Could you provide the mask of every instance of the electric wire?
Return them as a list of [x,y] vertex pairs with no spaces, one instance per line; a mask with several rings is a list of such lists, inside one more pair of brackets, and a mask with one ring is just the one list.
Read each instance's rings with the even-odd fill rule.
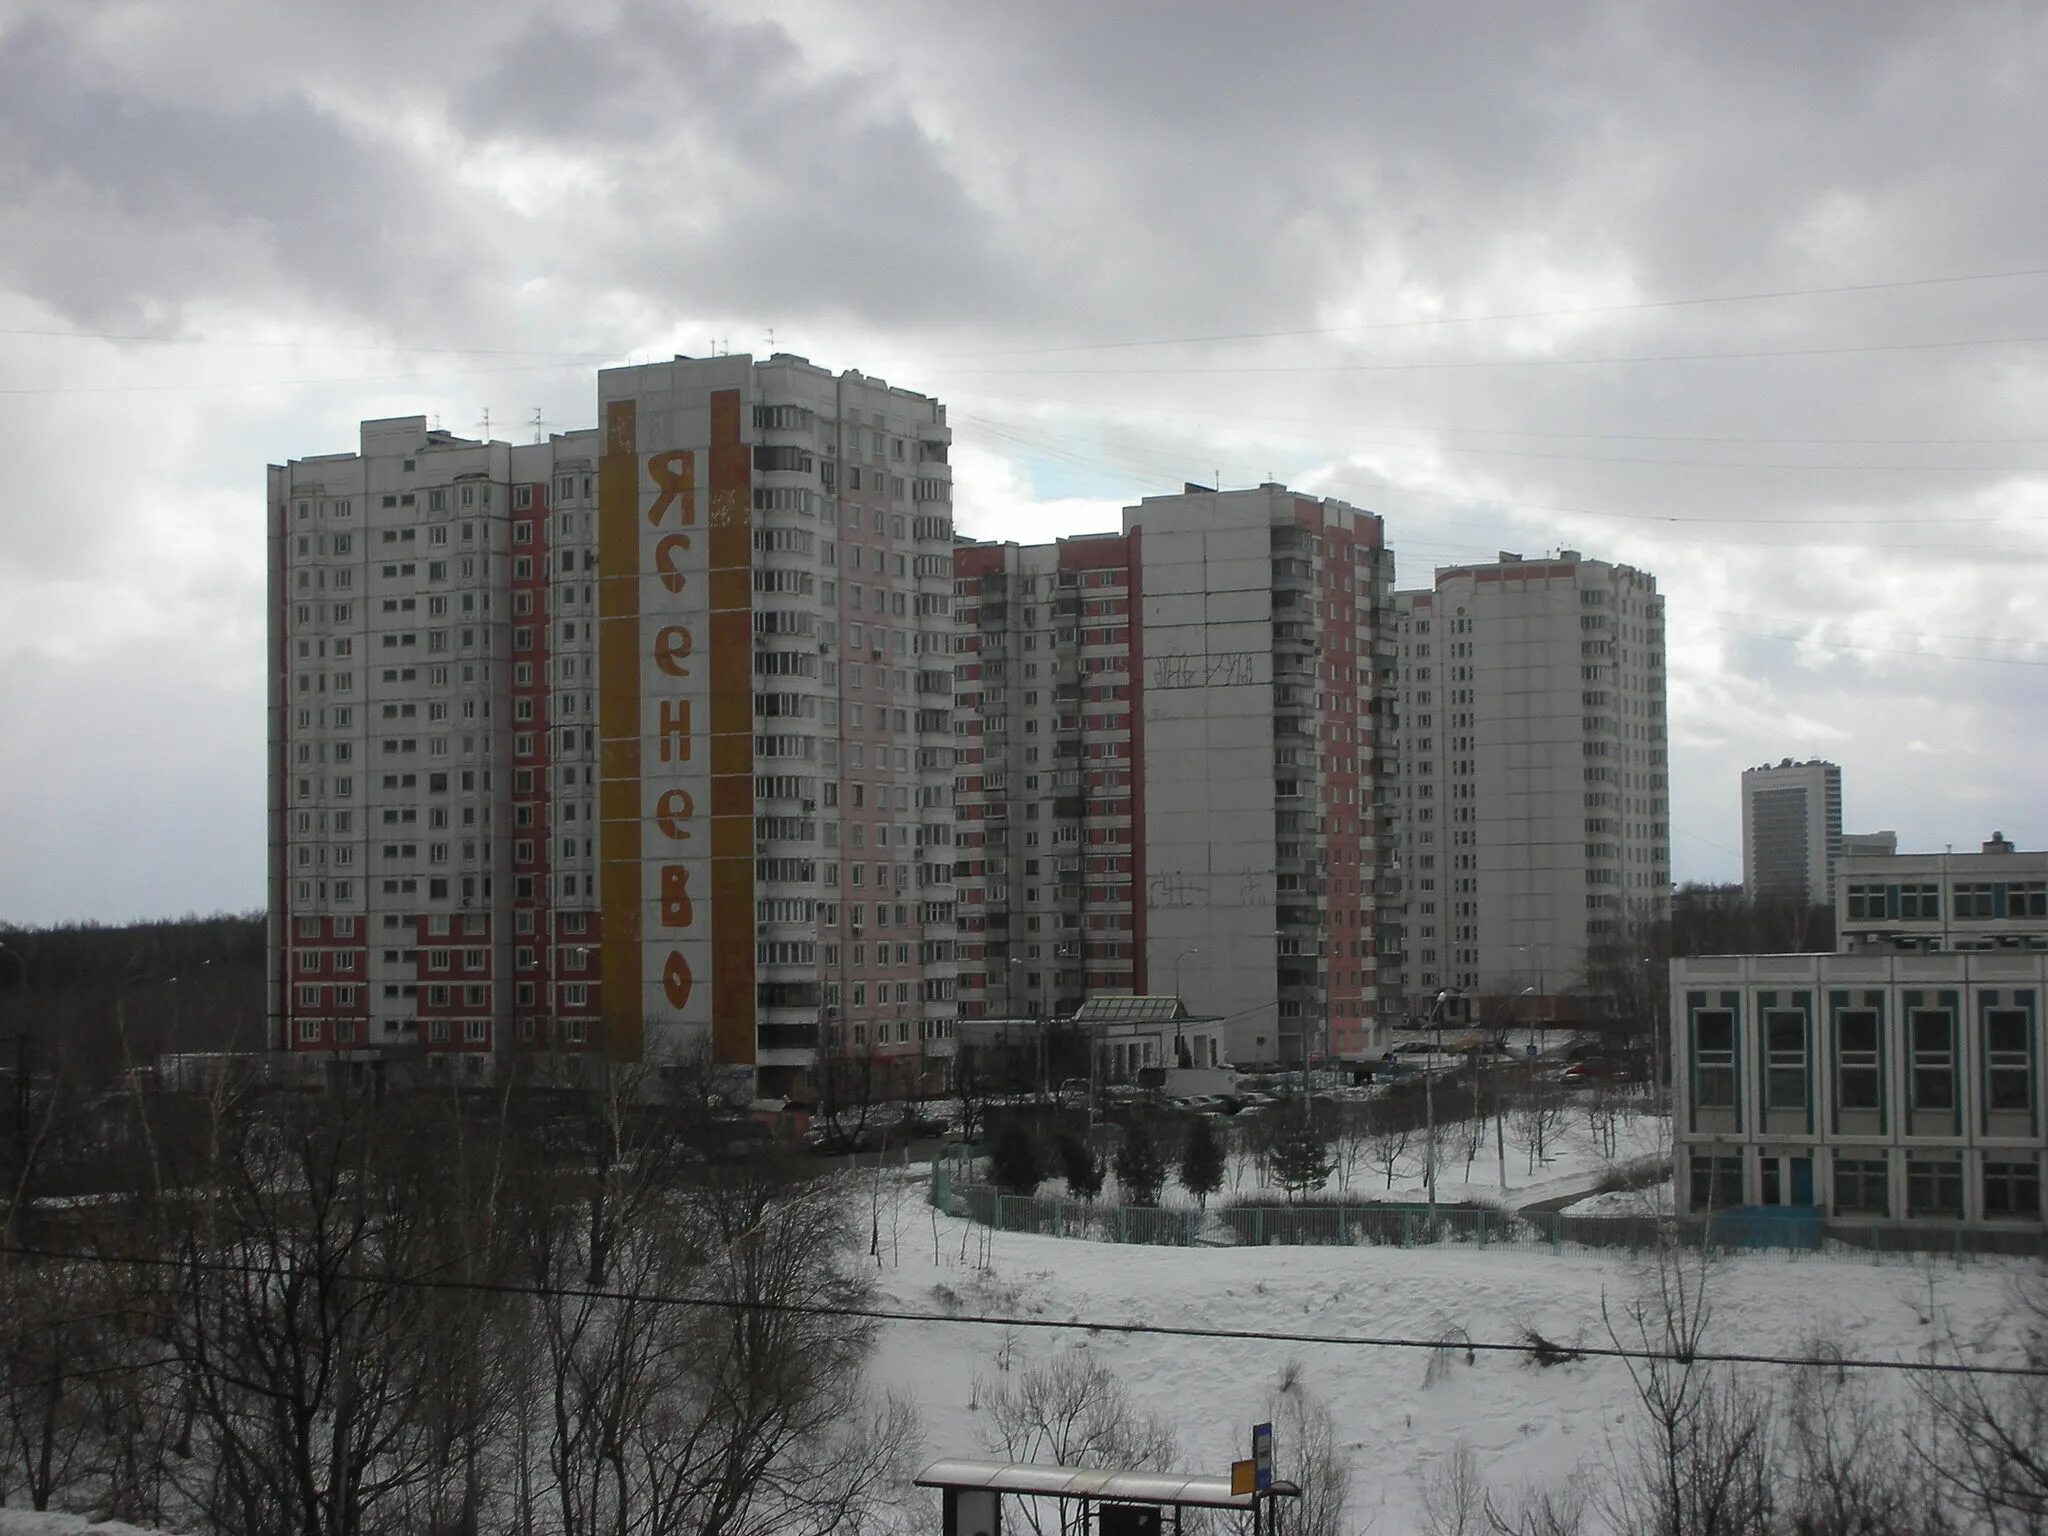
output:
[[960,354],[923,360],[946,361],[1169,346],[1200,345],[1417,329],[1449,325],[1571,318],[1806,297],[1873,292],[2048,276],[2048,266],[1986,272],[1701,296],[1694,296],[1572,308],[1421,317],[1400,320],[1163,338],[1135,339]]
[[[1577,517],[1678,526],[1756,525],[1786,527],[1784,516],[1690,516],[1645,512],[1624,512],[1504,500],[1484,493],[1467,494],[1405,484],[1367,469],[1371,484],[1346,476],[1321,476],[1327,484],[1455,501],[1466,505],[1493,506],[1560,517]],[[1044,446],[1061,442],[1088,443],[1089,439],[1034,430],[1002,419],[964,414],[957,419],[984,435],[1080,468],[1130,471],[1109,456],[1121,453],[1129,458],[1150,457],[1178,465],[1184,474],[1189,455],[1168,449],[1151,449],[1136,445],[1096,445],[1098,456],[1092,459],[1079,450]],[[2007,519],[1995,516],[1933,519],[1922,513],[1888,520],[1862,516],[1797,519],[1797,526],[1884,528],[1888,527],[1941,528],[2004,523]],[[2024,474],[2042,473],[2021,465],[2004,471],[1986,465],[1981,472]],[[1755,547],[1789,547],[1775,542]]]
[[[1530,437],[1596,441],[1676,443],[1694,445],[1849,446],[2027,446],[2048,442],[2048,435],[1931,437],[1889,436],[1875,437],[1595,432],[1549,428],[1492,427],[1420,422],[1409,428],[1447,435]],[[1353,429],[1357,423],[1332,417],[1250,414],[1239,411],[1203,410],[1179,404],[1152,406],[1122,398],[1082,400],[971,387],[950,392],[950,398],[965,396],[1047,406],[1062,406],[1091,411],[1112,411],[1135,415],[1163,415],[1177,418],[1198,417],[1224,421]]]
[[1284,364],[1173,365],[1093,368],[966,368],[957,370],[970,376],[1222,376],[1461,371],[1500,368],[1567,367],[1864,356],[2006,347],[2036,347],[2048,345],[2048,335],[2031,334],[2022,336],[1924,339],[1919,341],[1716,351],[1563,356],[1500,357],[1473,359],[1424,359]]
[[[583,1285],[549,1285],[378,1272],[335,1271],[327,1278],[350,1284],[548,1299],[578,1300],[741,1313],[835,1318],[843,1320],[1161,1337],[1209,1341],[1295,1344],[1347,1348],[1437,1351],[1446,1347],[1443,1338],[1217,1327],[1201,1325],[943,1312],[838,1303],[763,1300]],[[1585,1358],[1640,1362],[1724,1364],[2015,1378],[2048,1378],[2048,1365],[2016,1365],[1752,1351],[1636,1349],[1617,1344],[1571,1346],[1571,1351]],[[286,1272],[283,1266],[192,1257],[129,1256],[5,1244],[0,1253],[46,1260],[272,1278]],[[1471,1352],[1532,1357],[1549,1344],[1492,1340],[1460,1340],[1450,1347]]]

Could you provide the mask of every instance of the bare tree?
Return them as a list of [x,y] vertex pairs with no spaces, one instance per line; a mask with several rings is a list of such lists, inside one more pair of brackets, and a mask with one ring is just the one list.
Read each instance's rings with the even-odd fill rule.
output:
[[[1171,1421],[1136,1408],[1109,1370],[1078,1347],[1067,1347],[1050,1357],[993,1379],[978,1379],[975,1392],[986,1416],[980,1435],[989,1449],[1007,1460],[1154,1470],[1168,1467],[1176,1451]],[[1018,1512],[1025,1526],[1041,1535],[1050,1528],[1064,1535],[1071,1529],[1064,1501],[1059,1503],[1056,1524],[1049,1527],[1037,1501],[1024,1501]]]
[[1712,1256],[1666,1243],[1651,1251],[1638,1295],[1616,1317],[1603,1298],[1602,1313],[1612,1343],[1633,1352],[1623,1360],[1647,1419],[1638,1432],[1635,1458],[1619,1465],[1616,1481],[1607,1492],[1610,1520],[1619,1528],[1654,1536],[1769,1536],[1775,1473],[1771,1453],[1771,1406],[1768,1396],[1698,1358],[1710,1316],[1709,1291]]
[[1566,1123],[1571,1107],[1569,1094],[1562,1085],[1539,1077],[1531,1077],[1525,1083],[1516,1098],[1512,1114],[1517,1135],[1528,1148],[1528,1173],[1533,1176],[1539,1163],[1548,1161],[1547,1147]]
[[1340,1453],[1334,1419],[1326,1402],[1309,1389],[1300,1361],[1289,1360],[1267,1401],[1268,1421],[1274,1424],[1278,1453],[1278,1474],[1302,1490],[1289,1512],[1287,1528],[1301,1536],[1343,1536],[1348,1498],[1348,1472]]
[[101,1334],[107,1293],[96,1266],[60,1261],[30,1261],[0,1258],[0,1414],[0,1503],[5,1503],[11,1485],[21,1488],[33,1510],[43,1511],[90,1468],[94,1451],[95,1407],[91,1384],[102,1363]]
[[[1785,1412],[1783,1440],[1787,1465],[1779,1477],[1782,1527],[1798,1536],[1937,1536],[1956,1528],[1924,1463],[1914,1453],[1915,1440],[1896,1404],[1878,1398],[1869,1378],[1832,1365],[1803,1366],[1794,1377]],[[1815,1358],[1839,1358],[1843,1352],[1832,1340],[1811,1341],[1800,1353]]]
[[1382,1113],[1375,1120],[1368,1134],[1370,1164],[1374,1170],[1383,1175],[1386,1188],[1391,1191],[1395,1177],[1408,1154],[1414,1131],[1405,1118]]
[[858,1530],[871,1521],[893,1487],[918,1426],[906,1404],[870,1401],[863,1376],[873,1328],[844,1314],[865,1296],[864,1283],[846,1261],[854,1239],[844,1192],[817,1182],[789,1182],[775,1170],[752,1162],[727,1165],[616,1231],[614,1284],[603,1293],[576,1287],[586,1230],[539,1209],[530,1217],[529,1259],[541,1297],[533,1308],[546,1400],[535,1479],[551,1509],[547,1527],[574,1536],[603,1531],[640,1536],[742,1536]]
[[[1932,1432],[1920,1453],[1921,1465],[1965,1511],[1997,1536],[2048,1530],[2048,1381],[2039,1376],[1991,1379],[1968,1375],[1932,1373],[1916,1381],[1916,1396],[1926,1412]],[[2010,1315],[2001,1322],[2001,1331],[2018,1319],[2018,1336],[2025,1361],[2037,1369],[2048,1369],[2048,1281],[2037,1271],[2013,1282]],[[1962,1353],[1961,1340],[1948,1339],[1951,1357]]]
[[1468,1442],[1460,1438],[1446,1455],[1440,1456],[1422,1477],[1420,1486],[1421,1530],[1427,1536],[1479,1536],[1486,1528],[1486,1488],[1476,1458]]

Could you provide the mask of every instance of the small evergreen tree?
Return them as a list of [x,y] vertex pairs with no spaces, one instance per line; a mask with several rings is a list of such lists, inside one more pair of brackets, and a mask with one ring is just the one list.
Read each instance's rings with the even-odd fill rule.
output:
[[1191,1193],[1196,1195],[1204,1211],[1208,1196],[1221,1187],[1225,1171],[1225,1152],[1212,1122],[1205,1116],[1197,1115],[1190,1120],[1181,1152],[1179,1168],[1181,1183]]
[[1028,1130],[1016,1120],[1005,1122],[997,1135],[990,1158],[990,1175],[997,1188],[1006,1194],[1027,1195],[1034,1193],[1045,1174],[1039,1147]]
[[1291,1202],[1306,1193],[1321,1189],[1331,1173],[1333,1164],[1325,1138],[1305,1112],[1290,1116],[1279,1125],[1272,1145],[1271,1162],[1274,1178],[1287,1193]]
[[1114,1159],[1114,1171],[1125,1204],[1156,1207],[1166,1174],[1164,1158],[1148,1126],[1139,1121],[1128,1127]]
[[1056,1140],[1056,1148],[1062,1171],[1070,1193],[1080,1199],[1092,1201],[1101,1194],[1105,1173],[1103,1160],[1084,1141],[1070,1133],[1061,1133]]

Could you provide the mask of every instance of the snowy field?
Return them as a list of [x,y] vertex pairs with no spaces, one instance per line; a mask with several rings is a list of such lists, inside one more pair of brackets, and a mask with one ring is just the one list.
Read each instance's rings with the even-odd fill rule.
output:
[[[1518,1209],[1532,1204],[1592,1194],[1607,1179],[1656,1159],[1668,1167],[1670,1152],[1669,1118],[1626,1110],[1605,1116],[1598,1127],[1577,1105],[1544,1133],[1542,1158],[1532,1156],[1531,1137],[1511,1114],[1497,1132],[1492,1122],[1450,1122],[1440,1128],[1437,1198],[1444,1204],[1472,1204]],[[1339,1136],[1332,1146],[1333,1170],[1319,1196],[1418,1203],[1426,1196],[1426,1136],[1418,1130],[1400,1140]],[[1228,1153],[1224,1183],[1210,1203],[1255,1200],[1286,1203],[1286,1194],[1262,1181],[1260,1160],[1238,1147]],[[1179,1145],[1167,1144],[1169,1172],[1158,1203],[1165,1208],[1193,1207],[1198,1201],[1181,1186],[1175,1168]],[[1654,1208],[1649,1200],[1622,1191],[1597,1208],[1611,1214],[1642,1212]],[[1041,1196],[1065,1195],[1065,1181],[1054,1176],[1039,1186]],[[1105,1199],[1118,1199],[1113,1175],[1105,1188]]]
[[[1220,1473],[1248,1451],[1249,1425],[1273,1417],[1270,1400],[1283,1378],[1294,1377],[1329,1409],[1349,1485],[1346,1532],[1407,1533],[1425,1529],[1422,1493],[1433,1472],[1465,1445],[1496,1496],[1574,1476],[1602,1484],[1642,1417],[1624,1363],[1584,1359],[1541,1367],[1525,1355],[1254,1340],[1212,1340],[922,1321],[882,1323],[870,1383],[913,1400],[922,1416],[925,1459],[989,1455],[987,1398],[1027,1365],[1076,1349],[1114,1374],[1138,1407],[1171,1421],[1177,1440],[1176,1469]],[[890,1310],[1067,1322],[1136,1323],[1330,1335],[1520,1343],[1530,1329],[1557,1345],[1607,1345],[1602,1302],[1619,1316],[1651,1283],[1647,1262],[1618,1253],[1562,1253],[1527,1248],[1379,1247],[1156,1248],[1003,1233],[934,1212],[925,1201],[927,1172],[914,1166],[846,1174],[863,1227],[878,1234],[877,1303]],[[1718,1259],[1710,1271],[1704,1349],[1799,1355],[1830,1344],[1853,1357],[1916,1360],[1955,1346],[1969,1360],[2016,1360],[2010,1289],[2025,1269],[1996,1261],[1869,1264],[1857,1258],[1760,1254]],[[0,1510],[0,1536],[149,1536],[127,1526]],[[1669,1186],[1601,1198],[1598,1208],[1639,1210],[1668,1199]],[[1782,1395],[1795,1377],[1788,1368],[1751,1367],[1752,1378]],[[1889,1372],[1873,1379],[1902,1396],[1908,1378]]]
[[[1541,1367],[1521,1356],[1451,1353],[1431,1377],[1431,1351],[1172,1338],[922,1323],[885,1325],[874,1373],[877,1386],[911,1395],[922,1409],[929,1455],[987,1455],[978,1403],[1007,1369],[1074,1347],[1105,1363],[1138,1402],[1176,1424],[1182,1469],[1221,1472],[1248,1451],[1249,1425],[1267,1417],[1267,1395],[1291,1367],[1331,1409],[1350,1476],[1350,1529],[1405,1533],[1419,1528],[1421,1485],[1439,1459],[1468,1443],[1493,1490],[1505,1494],[1615,1457],[1640,1411],[1621,1361],[1581,1361]],[[1306,1247],[1196,1250],[1123,1246],[996,1232],[932,1212],[911,1169],[880,1208],[884,1304],[910,1310],[1434,1339],[1459,1328],[1472,1340],[1518,1341],[1527,1327],[1558,1343],[1606,1344],[1601,1302],[1619,1310],[1649,1283],[1639,1259],[1495,1250]],[[1705,1348],[1796,1354],[1825,1339],[1858,1356],[1915,1359],[1953,1334],[1975,1358],[2006,1359],[2011,1328],[1999,1331],[2017,1269],[1994,1263],[1871,1266],[1857,1260],[1759,1255],[1719,1260],[1711,1274]],[[1792,1372],[1759,1367],[1759,1379],[1783,1391]],[[1896,1391],[1906,1378],[1894,1372],[1880,1379]]]

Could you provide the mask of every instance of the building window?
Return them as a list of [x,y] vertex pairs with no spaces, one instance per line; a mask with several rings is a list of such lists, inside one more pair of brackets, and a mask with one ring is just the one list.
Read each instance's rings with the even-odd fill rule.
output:
[[1835,1026],[1837,1065],[1836,1103],[1839,1110],[1876,1110],[1881,1108],[1878,1016],[1874,1010],[1841,1011],[1836,1017]]
[[312,1018],[299,1021],[298,1032],[298,1037],[301,1043],[317,1043],[321,1037],[321,1022]]
[[1838,1155],[1834,1164],[1834,1210],[1836,1214],[1890,1214],[1887,1162],[1882,1158],[1857,1158]]
[[1693,1022],[1694,1050],[1694,1102],[1697,1109],[1732,1109],[1736,1104],[1735,1055],[1735,1021],[1733,1013],[1727,1009],[1696,1012]]
[[1743,1167],[1741,1156],[1695,1156],[1689,1160],[1689,1207],[1696,1211],[1732,1208],[1743,1203]]
[[1952,1159],[1937,1160],[1910,1158],[1907,1167],[1907,1213],[1909,1217],[1943,1217],[1959,1219],[1963,1216],[1961,1163]]
[[1915,1110],[1954,1110],[1955,1104],[1953,1023],[1951,1015],[1945,1010],[1915,1009],[1909,1017],[1909,1035],[1911,1046],[1910,1107]]
[[1988,1009],[1983,1017],[1986,1106],[1991,1111],[2030,1111],[2033,1107],[2030,1021],[2026,1011],[2013,1008]]
[[1940,887],[1934,884],[1909,884],[1899,887],[1899,917],[1903,920],[1938,920],[1940,916]]
[[1802,1012],[1774,1009],[1765,1015],[1766,1066],[1765,1085],[1765,1108],[1781,1110],[1805,1110],[1807,1103],[1806,1021]]
[[2040,1170],[2037,1162],[1987,1162],[1984,1166],[1984,1216],[1989,1217],[2015,1217],[2038,1218],[2041,1213]]

